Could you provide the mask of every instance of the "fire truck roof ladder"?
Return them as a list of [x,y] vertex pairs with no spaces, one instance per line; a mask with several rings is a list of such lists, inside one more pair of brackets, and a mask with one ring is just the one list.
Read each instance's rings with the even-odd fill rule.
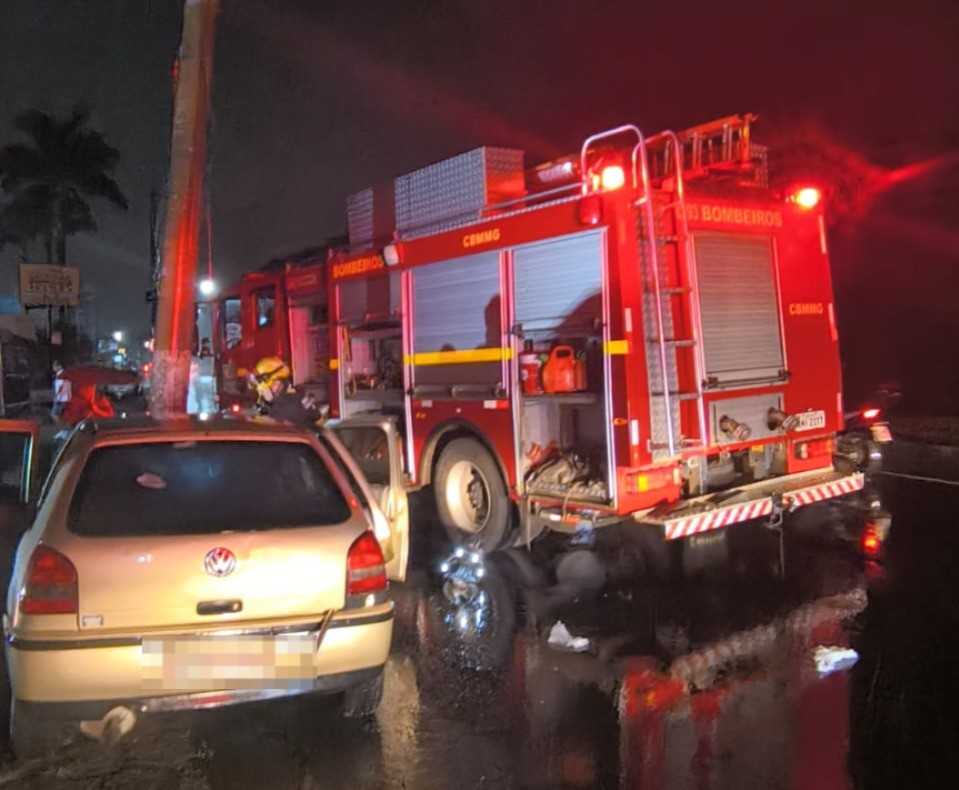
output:
[[[754,180],[757,186],[767,187],[766,147],[753,144],[751,137],[751,123],[757,119],[755,115],[747,113],[722,118],[683,131],[673,136],[678,142],[680,153],[678,157],[670,150],[672,142],[664,139],[659,141],[667,144],[661,147],[654,146],[653,140],[647,141],[658,156],[654,164],[654,175],[665,178],[675,172],[680,165],[687,178],[703,176],[718,172],[739,173],[754,171]],[[665,134],[656,138],[664,138]]]

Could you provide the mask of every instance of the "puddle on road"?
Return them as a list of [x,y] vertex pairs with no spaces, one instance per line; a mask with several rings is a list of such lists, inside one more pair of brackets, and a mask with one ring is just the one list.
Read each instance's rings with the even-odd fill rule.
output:
[[[386,786],[577,788],[618,787],[667,788],[804,787],[846,787],[847,676],[843,670],[825,672],[834,657],[850,662],[850,653],[821,653],[816,664],[816,648],[850,648],[847,625],[866,609],[865,579],[858,563],[832,550],[794,557],[796,578],[778,578],[766,561],[768,545],[737,571],[695,583],[618,590],[594,600],[557,601],[549,587],[531,588],[517,581],[525,576],[509,555],[488,559],[481,597],[452,603],[441,593],[441,580],[419,580],[398,594],[399,635],[387,696],[396,702],[384,706],[379,717],[384,750],[401,757],[384,762]],[[551,647],[547,639],[557,618],[589,646],[579,653]]]

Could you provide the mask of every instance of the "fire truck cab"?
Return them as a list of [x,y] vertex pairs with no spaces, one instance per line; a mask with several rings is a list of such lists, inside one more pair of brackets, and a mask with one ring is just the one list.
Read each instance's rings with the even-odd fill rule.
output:
[[518,539],[529,540],[543,530],[588,531],[630,519],[656,527],[667,541],[759,518],[778,519],[782,512],[861,489],[862,475],[833,468],[833,438],[842,427],[840,363],[822,204],[814,187],[782,193],[768,187],[765,149],[750,140],[752,116],[733,116],[680,133],[666,132],[648,138],[631,124],[593,135],[574,154],[525,170],[521,150],[480,148],[351,196],[348,204],[350,247],[329,259],[331,414],[343,420],[362,413],[393,415],[401,435],[404,482],[410,488],[433,486],[440,519],[456,539],[488,550]]
[[311,261],[304,265],[287,265],[273,270],[250,272],[222,293],[216,304],[216,354],[217,386],[221,409],[240,409],[251,404],[256,397],[247,377],[261,358],[277,356],[290,364],[294,385],[314,395],[317,400],[324,402],[328,399],[327,371],[329,330],[327,323],[325,267],[322,262]]

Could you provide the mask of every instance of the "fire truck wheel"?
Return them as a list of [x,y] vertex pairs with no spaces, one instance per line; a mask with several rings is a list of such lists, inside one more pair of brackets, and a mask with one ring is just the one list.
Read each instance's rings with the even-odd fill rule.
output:
[[493,551],[501,546],[509,531],[511,508],[504,481],[494,460],[486,448],[474,438],[458,438],[449,443],[442,452],[436,466],[433,482],[439,517],[454,542],[476,545],[485,551]]

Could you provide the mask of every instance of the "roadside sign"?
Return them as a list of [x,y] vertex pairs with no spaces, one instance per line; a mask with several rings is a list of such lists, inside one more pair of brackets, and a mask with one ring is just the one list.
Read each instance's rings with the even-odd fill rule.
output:
[[66,306],[77,306],[79,301],[79,268],[60,265],[41,264],[19,264],[20,290],[20,302],[25,307]]

